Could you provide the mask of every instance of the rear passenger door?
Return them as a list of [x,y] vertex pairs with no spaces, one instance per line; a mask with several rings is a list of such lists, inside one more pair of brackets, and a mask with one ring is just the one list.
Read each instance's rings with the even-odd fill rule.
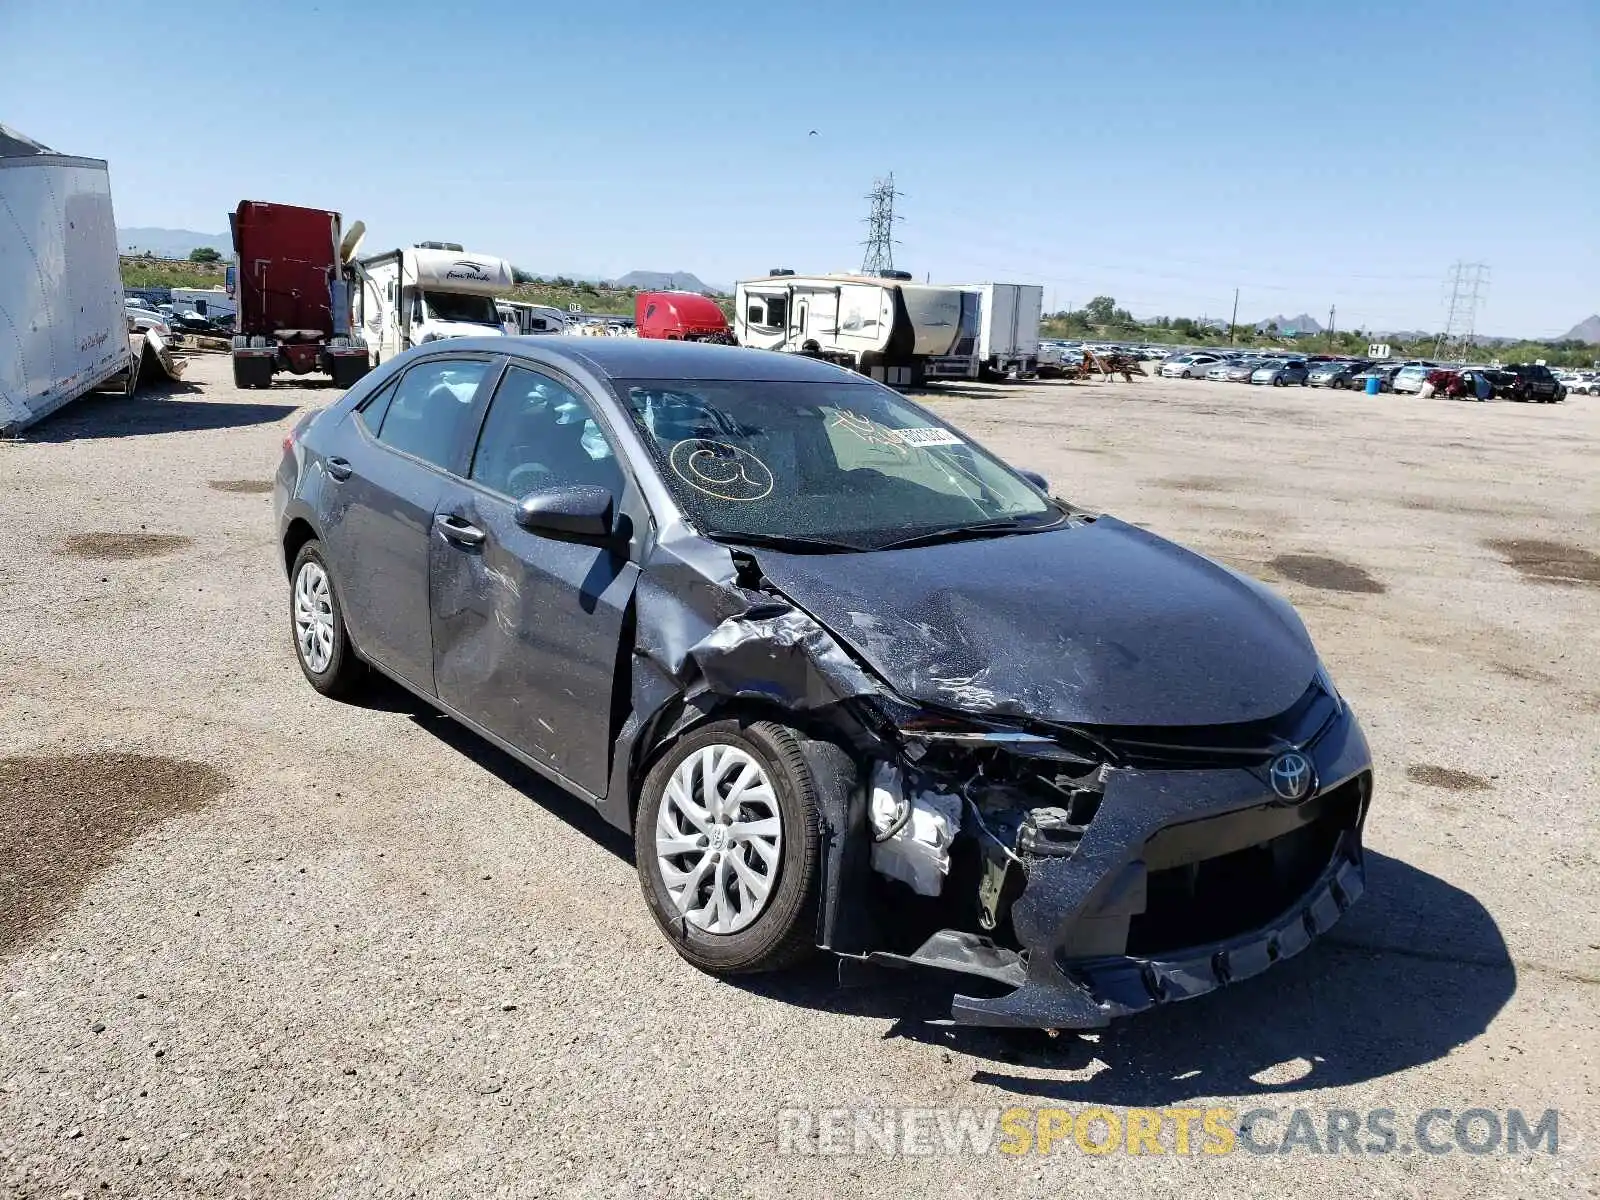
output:
[[324,536],[339,567],[336,577],[352,639],[363,655],[431,695],[434,685],[428,602],[429,545],[436,537],[432,528],[448,471],[459,469],[470,446],[477,389],[491,376],[495,361],[490,355],[428,358],[407,368],[397,381],[378,390],[350,416],[328,458],[334,500]]
[[443,534],[432,546],[431,593],[434,669],[439,699],[484,729],[598,797],[606,795],[619,682],[626,689],[629,646],[623,644],[623,624],[639,570],[624,547],[606,548],[536,535],[515,523],[516,502],[534,490],[590,483],[610,490],[619,519],[642,532],[648,519],[635,487],[619,460],[600,408],[575,381],[514,361],[505,371],[488,405],[464,478],[449,481],[438,503],[436,522]]

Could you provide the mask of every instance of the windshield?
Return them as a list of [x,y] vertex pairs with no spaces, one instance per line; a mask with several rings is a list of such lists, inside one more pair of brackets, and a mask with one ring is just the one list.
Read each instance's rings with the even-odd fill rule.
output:
[[498,326],[499,318],[494,299],[490,296],[435,292],[422,293],[428,319],[432,320],[493,325]]
[[1065,514],[1017,474],[915,405],[872,384],[675,380],[617,382],[618,392],[657,457],[662,476],[688,517],[706,535],[836,542],[849,549],[874,549],[924,534],[998,521],[1035,529],[1056,524]]

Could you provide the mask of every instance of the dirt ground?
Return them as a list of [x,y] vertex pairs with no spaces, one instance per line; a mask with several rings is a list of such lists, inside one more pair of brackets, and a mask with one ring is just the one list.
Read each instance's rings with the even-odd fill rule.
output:
[[[1600,849],[1595,818],[1600,749],[1600,398],[1528,407],[1183,381],[945,388],[932,403],[942,414],[1079,504],[1117,513],[1272,582],[1298,605],[1342,691],[1360,713],[1378,763],[1367,895],[1326,941],[1253,981],[1117,1025],[1098,1038],[1019,1036],[938,1026],[938,996],[896,980],[879,989],[841,989],[826,964],[788,977],[727,983],[696,973],[662,943],[639,895],[627,840],[469,734],[391,690],[361,708],[321,700],[299,677],[288,638],[287,591],[264,491],[295,413],[335,397],[328,388],[235,392],[221,358],[200,358],[170,395],[85,400],[0,450],[0,517],[11,535],[0,563],[0,1144],[0,1195],[495,1195],[1468,1196],[1595,1195],[1600,1164]],[[1560,1110],[1557,1153],[1085,1155],[1070,1143],[1054,1155],[780,1155],[778,1108],[864,1106],[990,1111],[1022,1105],[1273,1108],[1280,1137],[1291,1109],[1394,1109],[1402,1135],[1424,1109]]]

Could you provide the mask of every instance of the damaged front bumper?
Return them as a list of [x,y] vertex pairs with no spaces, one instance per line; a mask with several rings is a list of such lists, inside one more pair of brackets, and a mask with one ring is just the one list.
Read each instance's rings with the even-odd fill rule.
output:
[[950,970],[1013,989],[999,996],[956,995],[951,1017],[962,1024],[1084,1030],[1175,1000],[1189,999],[1256,975],[1301,951],[1336,922],[1365,890],[1361,838],[1371,788],[1370,753],[1354,715],[1344,708],[1313,744],[1302,747],[1323,783],[1299,803],[1287,804],[1275,797],[1262,764],[1186,769],[1108,768],[1103,800],[1071,856],[1031,859],[1025,884],[1009,909],[1015,945],[965,930],[941,929],[909,955],[875,952],[862,956],[871,963]]

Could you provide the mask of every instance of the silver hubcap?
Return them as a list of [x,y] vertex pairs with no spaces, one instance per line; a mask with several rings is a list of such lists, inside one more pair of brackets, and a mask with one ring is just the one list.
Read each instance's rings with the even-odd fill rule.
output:
[[781,815],[770,779],[758,761],[739,747],[713,744],[690,755],[671,774],[659,811],[656,828],[656,847],[660,874],[678,914],[709,933],[730,934],[747,928],[766,907],[776,880],[782,846]]
[[313,673],[320,674],[327,669],[331,661],[334,643],[333,612],[329,580],[323,568],[315,562],[307,561],[302,566],[296,578],[293,595],[293,613],[298,649],[304,663]]

